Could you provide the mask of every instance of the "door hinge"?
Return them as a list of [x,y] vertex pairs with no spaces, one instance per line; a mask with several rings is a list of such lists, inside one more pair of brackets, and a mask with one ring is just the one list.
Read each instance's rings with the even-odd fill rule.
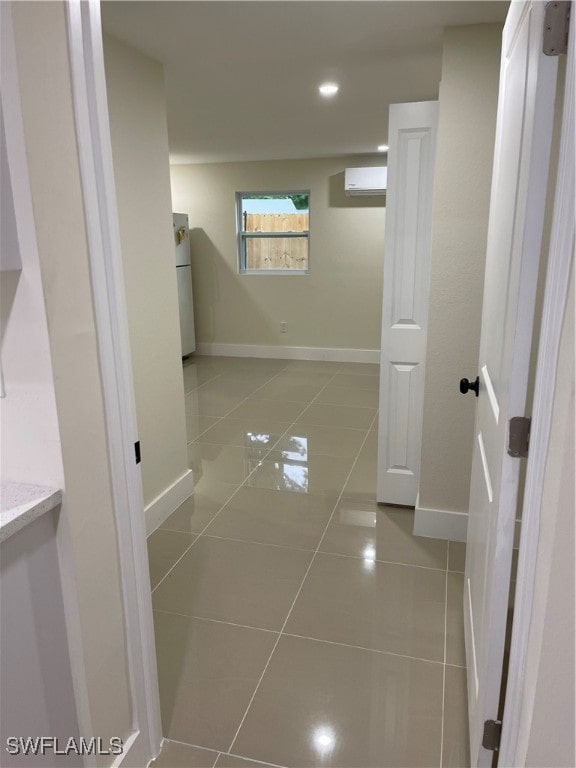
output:
[[509,432],[508,447],[507,451],[510,456],[517,458],[523,458],[528,456],[530,433],[531,419],[528,417],[515,417],[509,420]]
[[571,11],[571,2],[564,0],[555,0],[546,4],[544,21],[543,42],[543,54],[550,56],[556,56],[567,53],[568,43],[570,13]]
[[502,728],[502,721],[486,720],[484,723],[482,745],[485,749],[493,751],[498,751],[500,744]]
[[141,456],[140,441],[136,441],[134,445],[135,455],[136,464],[139,464],[141,461]]

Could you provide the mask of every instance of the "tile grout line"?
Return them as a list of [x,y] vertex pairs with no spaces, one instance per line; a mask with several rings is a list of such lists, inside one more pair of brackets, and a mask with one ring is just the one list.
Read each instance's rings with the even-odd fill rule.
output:
[[[184,394],[185,396],[192,393],[199,389],[206,384],[212,383],[223,375],[222,373],[218,373],[220,374],[216,374],[213,378],[209,379],[206,381],[201,383],[187,391],[185,389]],[[184,370],[185,366],[183,366]]]
[[[213,418],[217,420],[217,423],[212,425],[208,427],[200,433],[192,440],[187,442],[187,446],[194,444],[205,434],[220,423],[224,417],[204,417],[207,418]],[[202,418],[202,414],[190,414],[192,415],[196,415]]]
[[165,609],[155,608],[154,611],[165,614],[178,616],[182,618],[210,622],[252,630],[260,632],[265,632],[278,635],[280,630],[254,626],[250,625],[240,624],[236,622],[226,621],[209,617],[196,615],[190,615],[174,611],[170,611]]
[[305,547],[293,546],[289,546],[246,539],[242,539],[226,536],[221,536],[209,533],[202,534],[207,538],[246,544],[251,544],[266,547],[272,547],[278,549],[283,549],[294,550],[300,552],[313,552],[314,550]]
[[187,742],[177,739],[169,737],[164,737],[165,741],[167,741],[186,746],[204,750],[212,752],[219,754],[219,750],[203,746],[189,742]]
[[367,431],[364,439],[360,447],[357,455],[347,476],[329,520],[324,530],[316,549],[316,554],[319,552],[326,534],[328,528],[334,515],[335,511],[343,496],[346,486],[349,481],[352,474],[360,457],[360,455],[368,439],[370,432],[377,421],[379,415],[377,411]]
[[166,578],[169,574],[196,542],[199,537],[199,534],[194,534],[195,538],[194,539],[182,554],[173,564],[162,578],[156,585],[155,587],[151,589],[152,596],[154,593]]
[[269,666],[297,600],[302,590],[317,555],[327,529],[331,522],[346,485],[349,480],[358,460],[360,453],[366,442],[369,432],[377,418],[377,412],[372,421],[355,459],[343,485],[330,516],[327,522],[321,537],[307,569],[280,631],[279,635],[273,647],[267,662],[261,675],[229,748],[228,752],[232,752],[233,747],[238,737],[240,731],[258,691],[265,674]]
[[365,651],[369,653],[377,653],[381,655],[392,656],[396,658],[400,658],[438,665],[443,665],[443,662],[432,659],[428,659],[404,654],[397,653],[392,651],[384,651],[379,649],[369,648],[365,646],[352,645],[347,643],[336,641],[327,640],[322,638],[310,637],[289,632],[283,632],[282,634],[287,637],[292,637],[317,642]]
[[[307,640],[314,642],[327,644],[384,655],[443,666],[443,661],[420,657],[372,648],[321,638],[302,635],[291,632],[282,632],[283,636]],[[276,630],[233,622],[196,615],[190,615],[164,609],[154,608],[155,612],[169,615],[173,615],[190,620],[195,620],[233,626],[258,632],[265,632],[272,634],[280,635],[280,630]]]
[[[317,549],[295,546],[291,546],[271,543],[248,539],[240,539],[228,536],[220,536],[209,533],[203,533],[208,538],[213,538],[241,543],[254,544],[278,548],[315,553]],[[373,558],[374,562],[408,568],[416,568],[445,573],[444,569],[416,564]],[[325,550],[319,550],[317,553],[334,557],[357,560],[366,560],[360,555],[351,555]],[[186,532],[172,531],[168,529],[163,529],[173,533],[182,533],[186,534]],[[336,504],[340,503],[341,499],[337,498]],[[283,494],[284,491],[277,491]],[[193,535],[201,535],[199,534],[190,534]],[[227,506],[228,502],[227,503],[223,506]]]
[[268,767],[273,768],[285,768],[285,767],[275,763],[271,763],[262,761],[254,758],[244,756],[237,753],[225,752],[227,753],[221,752],[220,754],[223,756],[229,756],[234,757],[254,763]]
[[173,743],[192,748],[212,753],[216,755],[212,768],[214,768],[220,756],[228,756],[235,757],[273,768],[285,768],[277,764],[263,762],[259,760],[234,753],[226,752],[208,747],[201,746],[197,744],[186,742],[176,739],[167,737],[163,737],[163,743]]
[[216,761],[221,753],[218,749],[214,749],[210,747],[207,747],[173,738],[169,737],[163,737],[164,741],[164,744],[169,742],[196,749],[198,749],[216,754]]

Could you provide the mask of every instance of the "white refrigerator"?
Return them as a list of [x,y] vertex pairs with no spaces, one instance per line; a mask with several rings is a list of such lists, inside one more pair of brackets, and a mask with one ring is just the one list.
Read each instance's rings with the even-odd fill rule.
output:
[[187,214],[173,213],[173,223],[178,294],[182,358],[187,356],[196,350],[193,304],[192,276],[188,219]]

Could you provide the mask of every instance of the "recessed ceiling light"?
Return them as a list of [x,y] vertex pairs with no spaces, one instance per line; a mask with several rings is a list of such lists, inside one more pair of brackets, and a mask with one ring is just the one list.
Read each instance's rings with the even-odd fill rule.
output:
[[387,152],[389,148],[388,145],[382,144],[384,145],[379,145],[377,148],[379,152]]
[[319,90],[320,94],[324,97],[332,97],[338,92],[339,88],[338,84],[329,82],[331,83],[324,83],[319,86]]

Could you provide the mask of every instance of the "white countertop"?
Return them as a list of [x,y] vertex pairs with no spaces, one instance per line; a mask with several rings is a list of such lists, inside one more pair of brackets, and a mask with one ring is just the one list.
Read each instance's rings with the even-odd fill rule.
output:
[[17,483],[3,483],[0,487],[0,542],[4,541],[18,531],[61,503],[62,493],[60,489]]

